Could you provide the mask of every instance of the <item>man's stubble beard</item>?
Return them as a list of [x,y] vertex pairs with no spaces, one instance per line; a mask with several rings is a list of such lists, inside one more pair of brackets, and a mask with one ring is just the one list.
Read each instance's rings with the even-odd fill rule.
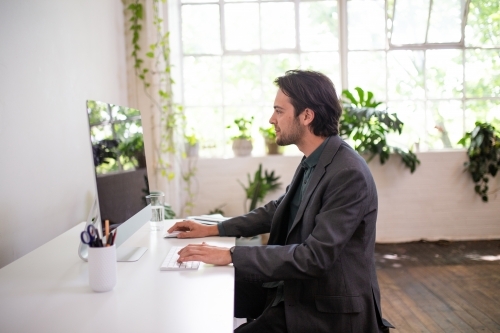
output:
[[298,117],[295,117],[293,123],[292,122],[293,125],[289,132],[290,133],[285,133],[281,132],[281,134],[279,138],[277,137],[276,143],[280,146],[285,146],[299,143],[302,138],[303,132],[304,134],[304,129],[301,127],[299,122]]

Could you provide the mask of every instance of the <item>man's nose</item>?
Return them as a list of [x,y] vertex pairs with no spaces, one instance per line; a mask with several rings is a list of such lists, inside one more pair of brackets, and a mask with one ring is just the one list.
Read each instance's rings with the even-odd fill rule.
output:
[[274,114],[270,117],[269,122],[270,124],[274,125],[275,124],[274,115]]

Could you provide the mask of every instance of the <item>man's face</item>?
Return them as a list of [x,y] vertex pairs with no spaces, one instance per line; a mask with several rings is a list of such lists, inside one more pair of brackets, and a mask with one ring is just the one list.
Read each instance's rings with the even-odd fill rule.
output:
[[281,146],[284,146],[292,144],[298,144],[303,136],[304,130],[300,123],[299,117],[295,117],[294,112],[294,108],[290,101],[289,97],[287,96],[279,89],[276,96],[274,104],[274,111],[272,116],[269,121],[275,127],[276,135],[276,143]]

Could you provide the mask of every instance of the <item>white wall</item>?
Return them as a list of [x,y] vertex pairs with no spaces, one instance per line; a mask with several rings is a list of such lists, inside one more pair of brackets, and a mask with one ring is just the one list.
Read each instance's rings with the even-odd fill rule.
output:
[[[398,242],[425,239],[430,240],[446,239],[451,240],[500,239],[500,192],[490,195],[489,202],[485,204],[474,191],[474,184],[469,174],[464,172],[463,164],[467,159],[465,150],[454,151],[430,152],[417,154],[421,164],[413,174],[409,173],[402,165],[397,158],[391,158],[387,165],[381,165],[373,160],[369,165],[373,173],[377,186],[379,198],[379,214],[377,232],[377,242]],[[500,188],[500,177],[498,176],[489,184],[492,191]]]
[[[466,160],[465,150],[455,151],[418,153],[421,164],[412,175],[397,156],[392,156],[386,164],[382,165],[375,159],[368,163],[377,185],[379,200],[379,215],[377,225],[377,242],[399,242],[424,239],[431,240],[445,239],[454,240],[500,238],[500,192],[490,196],[490,202],[484,204],[474,192],[473,183],[468,174],[463,173],[463,164]],[[281,190],[267,196],[268,200],[276,198],[282,193],[291,180],[301,157],[281,156],[267,156],[227,159],[199,159],[197,165],[198,170],[197,177],[198,194],[193,214],[205,214],[216,207],[225,204],[222,209],[227,216],[241,215],[244,211],[243,204],[245,194],[237,179],[247,185],[247,172],[253,174],[258,168],[259,163],[263,163],[263,168],[280,175],[284,185]],[[492,189],[500,188],[500,178],[498,175],[491,185]]]
[[[0,267],[4,266],[86,219],[94,189],[94,183],[86,111],[86,99],[92,99],[123,105],[127,104],[123,11],[123,6],[119,0],[25,0],[21,1],[5,0],[0,2],[0,242]],[[79,241],[75,240],[75,255]]]

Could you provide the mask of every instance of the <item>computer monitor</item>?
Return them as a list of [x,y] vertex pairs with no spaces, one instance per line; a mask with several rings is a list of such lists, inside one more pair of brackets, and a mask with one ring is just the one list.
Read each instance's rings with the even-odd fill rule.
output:
[[[146,203],[145,197],[149,192],[141,116],[139,110],[96,101],[87,101],[88,124],[95,176],[95,198],[87,219],[85,228],[92,223],[102,233],[104,220],[109,220],[112,229],[117,229],[116,241],[118,261],[137,261],[148,248],[143,247],[135,248],[120,247],[124,242],[150,219],[151,213],[150,207]],[[87,245],[81,243],[79,247],[79,255],[83,260],[87,260]]]

